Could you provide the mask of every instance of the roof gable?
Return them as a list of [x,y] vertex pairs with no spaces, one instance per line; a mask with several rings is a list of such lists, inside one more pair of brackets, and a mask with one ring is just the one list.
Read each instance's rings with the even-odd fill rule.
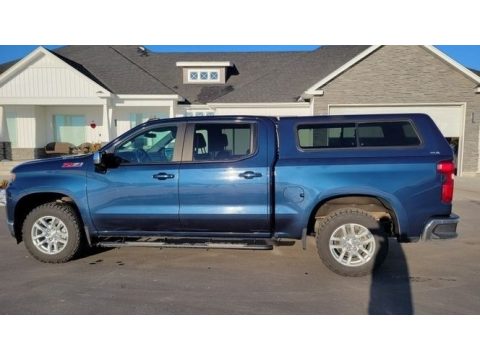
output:
[[[315,95],[323,95],[323,91],[321,88],[367,57],[374,52],[384,46],[375,45],[369,47],[346,63],[345,64],[326,76],[309,88],[303,93],[302,97],[309,98]],[[443,61],[457,70],[476,84],[480,86],[480,76],[476,73],[465,67],[448,56],[433,46],[427,45],[421,45],[427,50],[435,55]],[[478,88],[476,92],[480,92]]]
[[[67,98],[90,97],[97,98],[99,94],[108,96],[111,93],[106,89],[48,51],[41,46],[24,58],[13,65],[0,75],[0,97],[5,98],[37,98],[58,97]],[[49,86],[44,86],[44,84],[49,84]]]

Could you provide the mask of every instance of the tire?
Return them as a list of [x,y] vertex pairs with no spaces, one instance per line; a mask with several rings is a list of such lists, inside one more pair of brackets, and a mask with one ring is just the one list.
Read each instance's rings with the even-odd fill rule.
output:
[[388,238],[382,227],[377,220],[368,213],[362,210],[354,208],[343,208],[331,213],[321,220],[317,220],[316,227],[316,240],[318,253],[322,261],[329,269],[338,274],[344,276],[356,277],[368,275],[382,264],[386,257],[388,252]]
[[80,220],[74,209],[70,205],[51,202],[39,206],[33,209],[26,217],[22,227],[22,239],[27,249],[33,257],[42,262],[49,263],[63,263],[68,261],[79,253],[83,238],[83,234],[81,230]]

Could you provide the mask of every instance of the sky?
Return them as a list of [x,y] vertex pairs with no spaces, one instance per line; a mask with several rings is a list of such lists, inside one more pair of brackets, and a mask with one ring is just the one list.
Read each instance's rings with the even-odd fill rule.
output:
[[[318,47],[318,45],[205,45],[199,46],[177,45],[144,45],[150,50],[156,52],[204,52],[219,51],[223,52],[236,51],[299,51],[312,50]],[[469,68],[480,70],[480,45],[440,45],[436,47],[461,64]],[[38,45],[0,45],[0,64],[21,58],[35,49]],[[59,45],[47,45],[43,47],[50,49],[54,49],[59,47]]]

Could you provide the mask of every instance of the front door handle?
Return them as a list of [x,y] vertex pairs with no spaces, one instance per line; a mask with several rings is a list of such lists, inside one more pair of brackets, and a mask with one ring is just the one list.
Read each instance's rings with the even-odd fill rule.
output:
[[163,173],[160,173],[153,175],[153,178],[160,180],[172,179],[176,176],[173,174]]
[[239,177],[242,177],[246,179],[252,179],[257,177],[261,177],[262,175],[263,174],[251,171],[247,171],[242,173],[241,174],[240,172]]

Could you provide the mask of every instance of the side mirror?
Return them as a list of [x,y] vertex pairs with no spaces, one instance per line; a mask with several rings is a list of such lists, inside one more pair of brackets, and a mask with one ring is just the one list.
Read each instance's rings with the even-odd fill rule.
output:
[[95,165],[100,165],[102,162],[102,154],[98,151],[97,151],[93,153],[93,161]]

